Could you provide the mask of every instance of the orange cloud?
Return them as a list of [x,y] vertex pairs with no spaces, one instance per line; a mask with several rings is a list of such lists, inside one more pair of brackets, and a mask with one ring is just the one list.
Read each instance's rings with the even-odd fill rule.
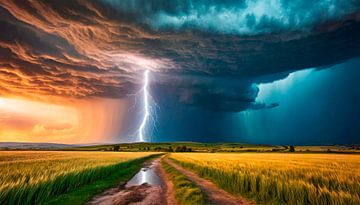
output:
[[52,3],[36,1],[26,2],[18,2],[5,0],[0,2],[0,9],[4,14],[0,23],[5,30],[0,38],[0,89],[0,96],[23,96],[36,99],[45,98],[49,95],[56,96],[78,98],[96,97],[121,98],[134,91],[141,80],[137,77],[146,69],[156,69],[170,67],[171,62],[165,58],[159,57],[155,58],[139,53],[142,44],[138,42],[138,38],[149,39],[157,38],[157,34],[151,34],[133,26],[125,25],[105,17],[104,12],[93,3],[87,1],[73,2],[69,8],[67,3],[59,7],[53,7]]
[[70,104],[63,104],[63,105],[32,101],[22,99],[0,98],[0,141],[16,141],[39,142],[81,143],[115,141],[122,140],[118,135],[122,128],[122,120],[124,117],[122,113],[126,113],[125,109],[128,107],[126,100],[95,99],[91,100],[75,100]]

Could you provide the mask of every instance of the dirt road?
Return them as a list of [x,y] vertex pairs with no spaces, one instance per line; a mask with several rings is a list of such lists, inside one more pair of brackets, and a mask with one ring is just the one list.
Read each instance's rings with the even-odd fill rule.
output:
[[247,201],[241,198],[236,197],[219,188],[210,181],[202,178],[192,172],[181,167],[165,157],[161,157],[153,160],[146,165],[129,181],[121,186],[107,190],[101,194],[96,196],[87,204],[90,205],[177,205],[177,201],[175,199],[173,189],[173,185],[161,165],[161,160],[163,160],[173,167],[192,181],[207,195],[207,204],[226,205],[242,205],[255,204],[255,203]]
[[172,166],[177,170],[184,175],[189,179],[195,183],[198,187],[204,191],[208,198],[208,203],[210,204],[223,205],[244,205],[255,204],[255,203],[247,201],[245,199],[234,197],[234,196],[219,188],[213,183],[211,181],[204,179],[200,177],[196,174],[188,170],[187,170],[168,159],[164,159],[168,164]]
[[160,163],[161,158],[157,158],[149,163],[145,167],[140,170],[138,174],[133,177],[128,183],[118,187],[109,189],[101,194],[94,197],[87,205],[176,205],[176,201],[172,192],[172,183],[168,180],[167,176]]

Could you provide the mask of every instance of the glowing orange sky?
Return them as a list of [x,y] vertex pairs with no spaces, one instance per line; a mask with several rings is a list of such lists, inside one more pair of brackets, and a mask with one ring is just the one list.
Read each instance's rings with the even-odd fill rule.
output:
[[123,109],[127,108],[126,100],[95,99],[89,100],[74,100],[70,103],[61,105],[20,99],[16,99],[0,97],[0,141],[45,142],[72,143],[106,142],[112,140],[121,128],[123,116],[121,113],[125,113]]

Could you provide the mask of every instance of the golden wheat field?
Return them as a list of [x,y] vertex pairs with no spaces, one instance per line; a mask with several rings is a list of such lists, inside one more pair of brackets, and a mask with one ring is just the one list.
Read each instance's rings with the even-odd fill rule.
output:
[[175,153],[170,156],[174,161],[206,178],[210,179],[220,187],[229,192],[236,195],[241,195],[255,200],[260,203],[281,204],[360,204],[360,155],[330,154],[308,154],[264,153],[218,154],[204,153]]
[[6,188],[25,184],[23,183],[31,184],[49,180],[61,175],[72,172],[76,172],[94,167],[105,166],[149,155],[150,153],[128,153],[106,152],[72,152],[50,151],[2,151],[0,154],[0,191]]
[[65,192],[72,187],[77,187],[83,184],[87,184],[94,180],[102,178],[111,172],[111,170],[116,170],[120,163],[133,159],[148,156],[153,154],[149,152],[145,153],[137,152],[128,153],[124,152],[91,152],[35,151],[0,151],[0,201],[6,201],[9,203],[18,204],[20,199],[25,201],[24,196],[26,196],[30,203],[37,203],[40,199],[45,200],[52,194]]

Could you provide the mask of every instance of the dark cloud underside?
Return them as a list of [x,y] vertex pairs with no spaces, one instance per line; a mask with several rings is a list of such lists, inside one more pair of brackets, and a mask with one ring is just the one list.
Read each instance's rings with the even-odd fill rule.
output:
[[282,78],[294,70],[335,64],[360,55],[360,4],[356,1],[280,1],[223,1],[163,1],[159,0],[155,1],[109,1],[37,1],[5,0],[0,2],[0,77],[0,95],[53,95],[69,97],[85,98],[94,96],[101,97],[120,98],[135,92],[140,85],[143,69],[151,69],[155,79],[152,84],[155,93],[164,93],[169,95],[168,99],[186,104],[219,110],[236,111],[273,107],[277,104],[269,105],[254,103],[259,89],[252,83],[266,82]]

